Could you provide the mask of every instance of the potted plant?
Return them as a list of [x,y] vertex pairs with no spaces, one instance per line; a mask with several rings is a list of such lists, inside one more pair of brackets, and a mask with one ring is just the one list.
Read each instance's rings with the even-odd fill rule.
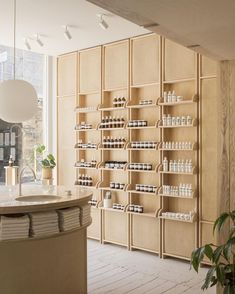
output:
[[36,146],[36,153],[41,155],[42,159],[41,158],[40,162],[42,169],[42,179],[52,179],[52,173],[53,169],[56,165],[54,156],[52,154],[48,154],[45,158],[44,155],[46,149],[45,145],[41,144],[40,144]]
[[217,229],[219,234],[223,226],[227,221],[231,221],[231,226],[227,241],[223,244],[219,246],[212,244],[207,244],[193,251],[191,257],[191,265],[197,273],[201,262],[205,256],[211,261],[211,266],[207,273],[202,289],[204,290],[216,285],[222,288],[223,294],[235,294],[235,252],[234,248],[235,240],[235,209],[234,211],[222,213],[215,222],[213,229],[213,234]]

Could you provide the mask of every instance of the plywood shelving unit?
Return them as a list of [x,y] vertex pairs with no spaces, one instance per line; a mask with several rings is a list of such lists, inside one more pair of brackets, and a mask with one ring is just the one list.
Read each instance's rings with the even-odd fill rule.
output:
[[[81,51],[78,54],[78,66],[79,70],[77,78],[78,90],[75,113],[76,119],[76,125],[79,125],[83,122],[91,124],[93,129],[96,129],[101,119],[101,113],[97,110],[101,102],[102,91],[101,86],[101,75],[102,53],[102,48],[101,46],[90,49]],[[101,160],[101,153],[98,147],[101,140],[101,135],[99,131],[93,131],[88,130],[80,132],[76,131],[76,143],[80,141],[84,143],[96,143],[97,147],[96,149],[75,149],[76,157],[76,162],[80,162],[83,158],[85,162],[96,161],[96,167]],[[97,205],[101,200],[101,192],[98,188],[98,185],[101,180],[101,173],[99,169],[85,168],[76,169],[76,180],[79,176],[79,174],[84,174],[92,177],[92,186],[87,188],[92,189],[93,195],[93,199],[97,200]],[[91,226],[88,227],[88,237],[100,240],[101,236],[101,212],[96,206],[92,206],[91,215],[93,220]],[[76,111],[76,109],[89,108],[95,108],[95,110]],[[80,187],[84,189],[88,187]]]
[[[93,190],[93,199],[97,201],[95,206],[92,206],[92,224],[88,230],[88,237],[96,239],[103,243],[108,242],[124,246],[131,250],[138,249],[156,253],[163,257],[167,256],[185,259],[189,259],[192,251],[196,246],[215,241],[212,235],[212,225],[217,215],[216,188],[216,138],[211,131],[216,123],[216,107],[215,98],[216,80],[215,63],[208,59],[197,54],[190,50],[154,34],[149,34],[65,55],[58,58],[58,117],[66,116],[63,123],[58,119],[58,145],[59,183],[72,184],[82,173],[92,177],[93,182],[89,189]],[[104,117],[124,118],[124,125],[120,127],[101,127]],[[111,191],[113,203],[122,204],[123,210],[102,207],[106,191]],[[163,122],[165,115],[181,119],[189,117],[188,125],[165,125]],[[103,137],[125,138],[125,143],[121,146],[106,147]],[[181,168],[172,171],[164,170],[163,165],[165,156],[175,164],[180,160]],[[165,102],[163,93],[171,91],[184,98],[177,101]],[[163,186],[183,187],[187,186],[187,192],[164,192]],[[123,168],[119,169],[105,166],[106,161],[124,161]],[[70,167],[82,159],[86,162],[96,161],[92,167]],[[84,143],[93,142],[96,148],[73,148],[80,141]],[[117,108],[113,103],[115,97],[125,97],[123,104]],[[143,206],[143,214],[128,210],[134,205]],[[89,129],[74,129],[75,125],[79,125],[83,122],[90,124]],[[123,189],[110,188],[110,182],[125,184]],[[68,156],[70,165],[64,174],[63,162]],[[150,169],[132,168],[141,164],[152,164]],[[136,120],[147,121],[147,125],[129,124]],[[136,189],[136,184],[145,185],[146,190],[142,191]],[[187,160],[188,171],[185,171],[182,167]],[[165,143],[174,142],[173,146]]]
[[[181,126],[163,127],[162,138],[161,142],[187,142],[198,143],[198,105],[197,101],[198,93],[197,70],[198,58],[197,54],[190,50],[168,40],[164,40],[163,45],[163,77],[162,92],[175,91],[176,95],[183,96],[183,101],[172,103],[160,103],[162,110],[162,116],[165,114],[174,117],[191,116],[192,120],[192,124],[188,126]],[[198,245],[197,234],[197,219],[195,216],[194,221],[190,221],[177,219],[162,218],[162,256],[173,256],[188,259],[191,255],[192,249]],[[161,157],[163,162],[165,156],[169,161],[188,160],[192,160],[192,171],[188,173],[182,172],[167,172],[159,171],[162,175],[162,185],[178,186],[182,184],[192,185],[192,190],[198,189],[198,150],[193,148],[190,150],[161,150],[162,154]],[[188,213],[194,210],[196,217],[198,213],[198,197],[172,197],[162,196],[162,209],[160,215],[164,212],[183,213]]]

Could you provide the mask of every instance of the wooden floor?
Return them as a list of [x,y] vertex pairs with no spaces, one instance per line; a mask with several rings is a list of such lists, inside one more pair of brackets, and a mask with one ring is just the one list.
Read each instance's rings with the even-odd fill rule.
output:
[[101,293],[99,294],[125,294],[123,293],[138,294],[146,293],[153,294],[178,294],[182,293],[187,294],[198,294],[202,293],[209,294],[215,293],[215,289],[210,289],[204,292],[200,290],[207,268],[201,268],[198,276],[193,270],[189,271],[189,262],[184,262],[173,259],[159,259],[156,255],[139,251],[129,251],[122,247],[106,244],[101,246],[98,241],[88,240],[88,292],[91,294]]

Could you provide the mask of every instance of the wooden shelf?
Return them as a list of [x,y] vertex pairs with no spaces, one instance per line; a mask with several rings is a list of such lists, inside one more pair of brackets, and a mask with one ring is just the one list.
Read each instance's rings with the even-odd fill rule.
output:
[[167,174],[182,175],[196,175],[197,173],[197,168],[195,167],[193,167],[193,171],[190,173],[183,172],[179,172],[167,171],[167,172],[160,170],[159,173],[163,174]]
[[126,171],[126,168],[127,164],[124,164],[126,165],[122,168],[108,168],[104,167],[104,164],[106,163],[102,162],[98,164],[98,169],[106,171],[123,171],[121,172]]
[[149,87],[159,85],[161,84],[158,82],[151,82],[153,83],[140,84],[132,85],[129,87],[134,88],[138,88]]
[[196,220],[195,216],[192,220],[187,220],[175,218],[168,217],[162,216],[158,216],[158,218],[166,220],[170,220],[175,221],[189,223],[194,223]]
[[126,192],[127,184],[125,184],[123,189],[110,188],[108,185],[103,182],[100,182],[98,185],[98,189],[108,191],[124,192]]
[[168,194],[170,195],[164,194],[158,194],[158,196],[163,197],[175,198],[186,199],[194,199],[195,197],[193,193],[193,196],[188,197],[190,196],[182,196],[172,195]]
[[81,169],[94,170],[98,170],[97,167],[83,167],[73,166],[77,169]]
[[151,104],[145,104],[147,105],[143,104],[145,105],[137,104],[130,104],[132,103],[130,100],[129,104],[128,102],[126,107],[128,108],[137,109],[148,108],[155,107],[159,106],[156,104],[158,103],[153,101],[153,103]]
[[89,189],[96,190],[97,189],[97,185],[90,186],[80,185],[74,185],[77,187],[84,189]]
[[194,103],[198,102],[198,97],[199,99],[198,95],[195,94],[190,100],[184,100],[176,102],[164,102],[164,98],[162,97],[159,98],[158,103],[159,106],[170,106],[185,105]]
[[109,128],[102,128],[98,127],[98,130],[103,131],[110,131],[121,130],[125,130],[126,129],[125,126],[123,127]]
[[127,101],[126,103],[125,101],[124,106],[120,107],[110,106],[100,105],[99,109],[97,110],[102,111],[112,111],[125,110],[126,108]]
[[162,125],[162,121],[160,121],[158,127],[161,128],[189,128],[196,127],[198,123],[197,119],[194,118],[191,125],[180,125],[168,126],[164,126]]
[[92,129],[75,129],[76,132],[80,132],[91,131],[96,131],[99,129],[95,128],[90,128]]
[[106,211],[114,212],[118,213],[122,213],[122,214],[127,212],[125,212],[125,208],[124,210],[118,209],[109,208],[105,208],[101,206],[102,207],[97,207],[100,209]]
[[142,216],[142,217],[146,217],[157,218],[156,213],[154,212],[147,212],[139,213],[130,211],[126,211],[128,214]]
[[78,113],[88,113],[97,112],[98,110],[98,108],[99,106],[98,105],[97,107],[90,109],[83,108],[85,109],[79,108],[75,108],[75,112]]
[[78,95],[87,96],[85,95],[99,94],[101,93],[101,90],[98,91],[96,90],[92,91],[84,92],[78,92]]
[[139,151],[144,150],[149,151],[147,150],[156,151],[158,149],[159,143],[156,143],[156,146],[153,148],[135,148],[131,147],[131,143],[133,142],[128,142],[126,147],[128,151],[129,150],[141,150]]
[[128,127],[128,123],[126,128],[129,129],[154,129],[158,128],[158,123],[157,121],[155,125],[143,126],[142,128],[141,126],[137,127],[139,126],[135,127]]
[[129,189],[125,190],[129,193],[142,194],[150,195],[157,196],[157,192],[147,192],[139,191],[132,189],[134,190],[127,190]]
[[98,149],[101,150],[126,150],[126,142],[122,148],[106,148],[102,146],[104,145],[100,144],[98,147]]
[[163,81],[163,84],[171,84],[178,83],[189,82],[196,81],[196,78],[187,78],[183,79],[179,79],[173,80]]
[[154,165],[156,166],[153,166],[152,170],[144,170],[130,169],[128,167],[125,169],[129,172],[146,173],[154,173],[152,174],[158,173],[159,165]]
[[107,89],[103,89],[103,92],[108,92],[117,91],[124,90],[128,89],[128,85],[127,87],[120,87]]
[[162,151],[196,151],[198,149],[198,145],[195,141],[193,144],[192,142],[192,148],[188,149],[190,148],[184,149],[186,148],[182,149],[183,148],[179,149],[180,148],[176,149],[174,148],[173,150],[172,148],[170,149],[162,148],[161,145],[162,147],[162,143],[159,144],[159,150]]

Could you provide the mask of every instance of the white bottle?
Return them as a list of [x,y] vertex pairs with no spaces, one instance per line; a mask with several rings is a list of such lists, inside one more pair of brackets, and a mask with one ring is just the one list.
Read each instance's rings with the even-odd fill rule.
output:
[[178,142],[175,142],[175,149],[179,149],[179,147]]
[[189,160],[188,165],[188,172],[191,173],[192,173],[192,160]]
[[180,172],[183,173],[185,172],[185,164],[183,159],[181,162]]
[[172,124],[172,119],[170,114],[168,114],[167,119],[167,126],[171,126]]
[[172,102],[172,95],[170,90],[168,93],[168,99],[167,97],[168,102]]
[[169,142],[168,143],[168,149],[171,149],[172,147],[171,141]]
[[186,160],[185,163],[184,168],[184,172],[186,173],[190,172],[188,170],[188,160]]
[[166,157],[164,157],[163,164],[163,171],[166,172],[168,171],[168,161]]
[[180,183],[179,188],[179,196],[182,196],[182,183]]
[[189,192],[189,197],[192,197],[192,184],[189,184],[189,189],[188,194]]
[[174,167],[173,165],[173,161],[171,160],[170,159],[169,167],[169,171],[172,172]]
[[181,160],[179,159],[177,163],[177,172],[180,172],[181,168]]
[[173,165],[173,172],[177,172],[177,162],[178,161],[174,160]]
[[165,126],[167,125],[167,119],[166,114],[163,114],[162,121],[162,125]]
[[176,102],[177,101],[177,97],[175,93],[175,91],[173,91],[171,96],[172,102]]

